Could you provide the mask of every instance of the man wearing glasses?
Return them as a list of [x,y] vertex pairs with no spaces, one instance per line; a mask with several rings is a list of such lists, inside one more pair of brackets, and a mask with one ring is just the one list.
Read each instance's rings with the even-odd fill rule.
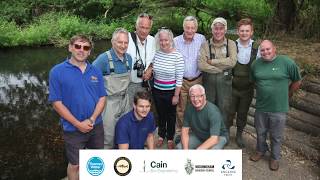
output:
[[[183,124],[181,132],[181,142],[177,146],[178,149],[223,149],[228,140],[228,133],[221,115],[220,111],[217,106],[210,102],[206,100],[206,96],[204,87],[202,85],[196,84],[189,89],[189,93],[191,104],[188,104],[185,111]],[[192,131],[189,130],[192,129]]]
[[[129,41],[127,53],[130,54],[133,60],[132,66],[131,77],[131,81],[129,85],[129,95],[130,105],[132,108],[133,102],[133,98],[136,92],[146,89],[142,85],[143,82],[145,82],[151,78],[151,66],[148,68],[154,56],[155,52],[155,41],[153,36],[149,35],[153,23],[152,16],[146,13],[143,13],[138,16],[136,23],[136,31],[129,33]],[[149,70],[146,72],[147,68]]]
[[69,50],[71,53],[71,58],[53,67],[50,72],[49,77],[49,102],[51,102],[56,112],[60,115],[63,128],[63,134],[65,143],[66,153],[69,163],[67,169],[68,180],[79,179],[79,150],[87,148],[90,149],[103,149],[103,124],[101,114],[105,104],[105,96],[107,95],[104,89],[102,73],[86,61],[90,53],[93,45],[90,39],[85,36],[79,35],[71,38],[69,45]]

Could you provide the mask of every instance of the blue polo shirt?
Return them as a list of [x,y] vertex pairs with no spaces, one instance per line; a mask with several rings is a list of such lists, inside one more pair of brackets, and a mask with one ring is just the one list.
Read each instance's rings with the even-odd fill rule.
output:
[[[125,73],[128,72],[128,68],[131,69],[132,65],[132,60],[131,56],[127,53],[125,53],[123,61],[120,60],[116,54],[113,48],[112,48],[109,50],[111,55],[114,66],[114,73],[119,74]],[[95,59],[92,65],[96,67],[101,70],[103,75],[109,75],[110,73],[110,69],[108,57],[106,52],[105,52],[101,54]],[[127,61],[128,61],[129,67],[127,67],[126,62]]]
[[137,120],[134,114],[133,110],[126,114],[121,117],[117,123],[115,129],[115,144],[116,148],[118,148],[118,144],[129,144],[129,149],[144,149],[144,145],[146,140],[149,133],[153,133],[156,128],[155,126],[155,122],[153,116],[153,115],[150,111],[147,116],[141,120]]
[[[63,62],[53,67],[50,72],[49,77],[49,102],[62,101],[63,105],[71,112],[73,116],[80,121],[90,118],[93,113],[98,102],[100,98],[107,95],[104,87],[103,78],[101,72],[97,69],[87,62],[87,66],[83,74],[80,69],[69,62],[69,58]],[[75,131],[78,129],[66,120],[61,117],[61,121],[63,126],[64,131]],[[95,125],[102,123],[102,118],[100,114],[96,120]]]

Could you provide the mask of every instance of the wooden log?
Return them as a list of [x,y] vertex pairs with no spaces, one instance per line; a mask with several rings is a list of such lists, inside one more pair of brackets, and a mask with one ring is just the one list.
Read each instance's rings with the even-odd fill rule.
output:
[[310,92],[320,95],[320,82],[316,83],[317,82],[307,81],[303,81],[301,88],[309,92]]
[[301,90],[296,94],[295,94],[293,98],[291,99],[294,99],[303,100],[308,102],[317,106],[320,106],[320,95],[314,93],[308,92]]
[[307,123],[313,126],[320,128],[320,117],[318,116],[313,115],[309,113],[299,110],[293,107],[291,107],[289,112],[288,115],[295,119],[296,119],[304,123]]
[[[297,131],[289,127],[286,127],[285,130],[283,140],[283,144],[298,153],[300,153],[308,159],[318,162],[320,161],[320,141],[319,137],[311,137],[311,136],[299,131]],[[251,117],[248,117],[248,121],[247,125],[245,129],[245,132],[249,133],[252,137],[256,138],[256,131],[254,127],[253,126],[253,117],[249,116]]]
[[294,98],[290,100],[290,105],[297,109],[307,112],[316,116],[319,116],[320,118],[320,106],[316,104],[312,103],[302,99]]
[[286,124],[290,127],[295,129],[296,130],[303,132],[306,132],[304,133],[317,137],[315,136],[320,136],[320,128],[312,125],[308,123],[305,123],[294,118],[290,116],[288,116]]
[[[290,101],[290,106],[291,106],[302,111],[304,111],[316,116],[320,117],[320,96],[317,95],[312,93],[306,93],[310,95],[305,95],[300,98],[300,97],[291,98]],[[256,107],[256,100],[254,97],[251,103],[251,107]]]
[[[320,140],[319,136],[311,136],[308,134],[301,131],[297,131],[289,126],[286,126],[285,129],[286,139],[293,139],[301,144],[309,146],[315,149],[320,150]],[[246,129],[248,128],[254,130],[251,132],[255,133],[256,133],[256,131],[254,125],[254,118],[252,117],[248,117],[248,122],[246,128]]]
[[254,129],[254,117],[250,116],[248,116],[247,123],[247,125],[252,126]]
[[[286,125],[297,130],[316,137],[319,136],[320,136],[320,127],[313,125],[315,123],[310,123],[306,122],[294,117],[295,116],[290,116],[290,114],[288,114]],[[249,119],[251,119],[252,126],[253,126],[254,118],[254,113],[255,109],[251,107],[250,106],[248,113],[248,124],[249,122],[250,124]]]
[[320,84],[320,78],[312,78],[308,79],[308,81],[316,84]]

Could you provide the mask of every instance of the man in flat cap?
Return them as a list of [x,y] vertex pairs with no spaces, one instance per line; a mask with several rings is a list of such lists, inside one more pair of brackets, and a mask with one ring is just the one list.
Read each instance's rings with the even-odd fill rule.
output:
[[227,129],[229,129],[232,124],[228,124],[227,119],[228,111],[231,107],[232,93],[232,69],[235,65],[237,61],[237,51],[235,42],[225,37],[227,30],[227,22],[223,17],[219,17],[213,20],[211,27],[213,36],[208,41],[203,43],[200,50],[200,56],[198,61],[198,65],[199,69],[203,72],[203,85],[207,93],[207,99],[218,106],[220,110]]

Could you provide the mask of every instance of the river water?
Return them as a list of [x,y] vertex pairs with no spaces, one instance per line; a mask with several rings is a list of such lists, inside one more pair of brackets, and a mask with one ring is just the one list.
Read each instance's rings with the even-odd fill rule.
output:
[[[0,49],[0,120],[0,180],[11,179],[60,179],[66,176],[66,169],[67,163],[64,152],[64,143],[62,137],[62,130],[60,126],[59,118],[47,101],[48,95],[48,75],[51,68],[56,64],[61,62],[70,55],[66,48],[44,47],[31,48],[29,47],[17,47],[19,48]],[[96,42],[95,48],[89,59],[90,63],[99,54],[111,47],[111,44],[105,41]]]

